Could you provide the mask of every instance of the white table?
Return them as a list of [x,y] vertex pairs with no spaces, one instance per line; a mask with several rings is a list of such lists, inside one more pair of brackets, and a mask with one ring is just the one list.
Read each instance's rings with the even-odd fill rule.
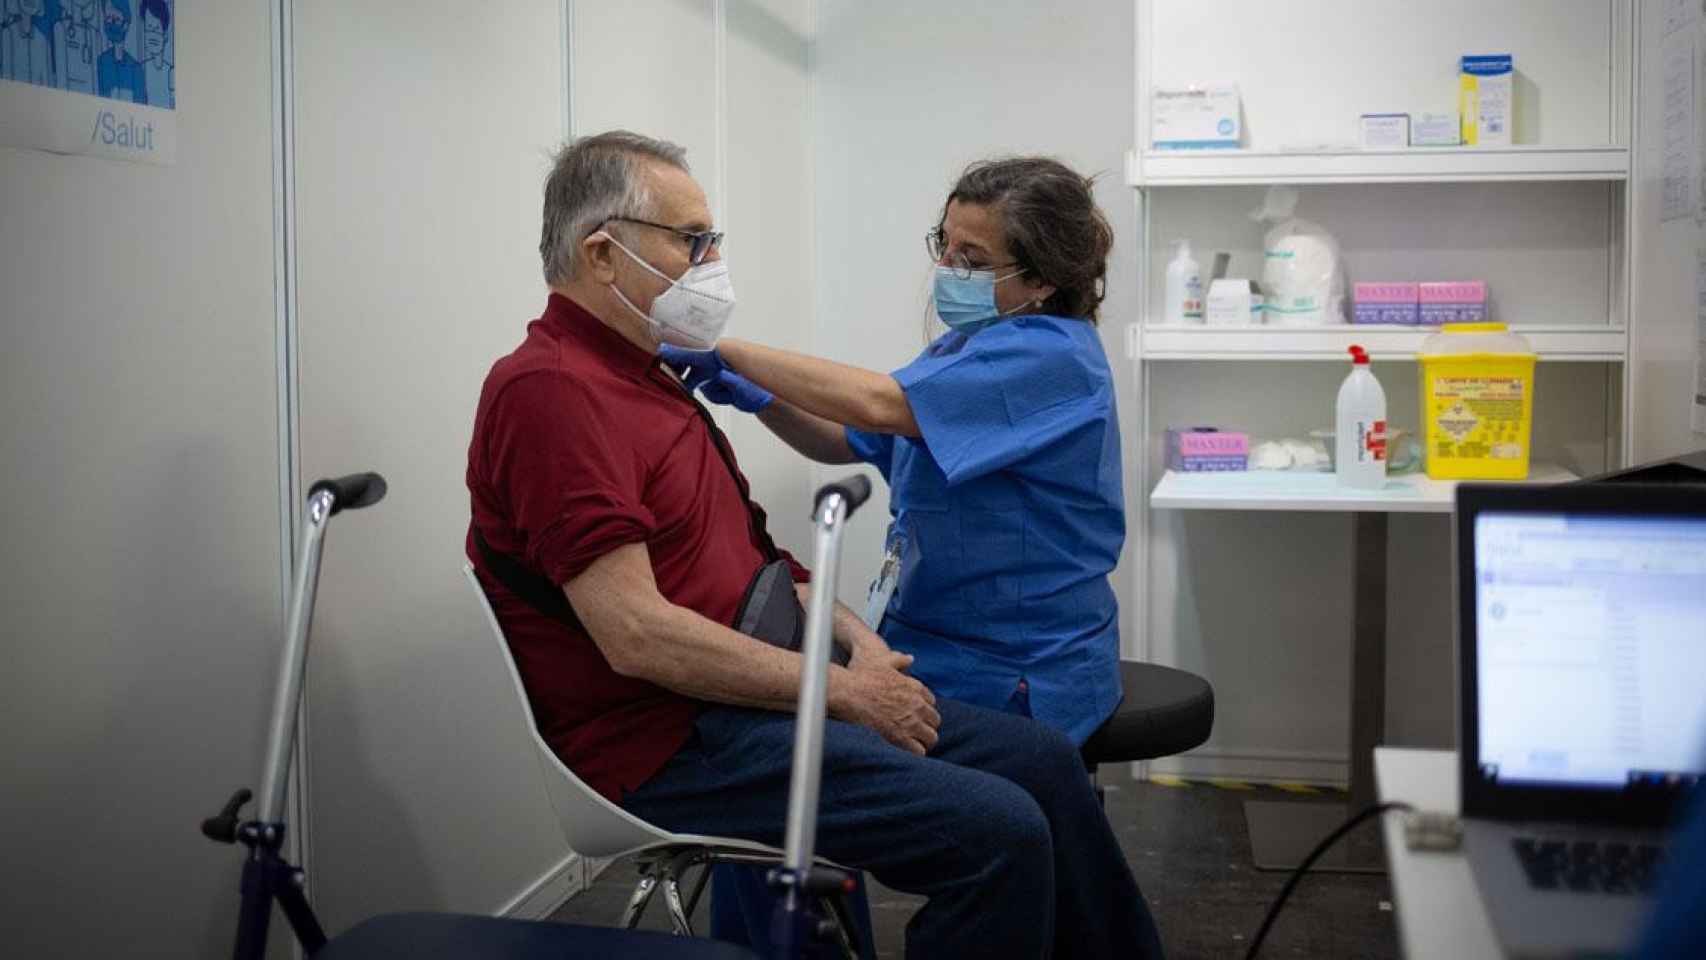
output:
[[[1332,473],[1283,471],[1188,473],[1168,471],[1150,494],[1149,504],[1154,509],[1344,512],[1352,515],[1353,594],[1352,599],[1353,638],[1351,678],[1349,803],[1344,806],[1296,801],[1250,801],[1245,804],[1254,864],[1261,869],[1289,869],[1297,865],[1318,840],[1352,813],[1374,802],[1373,751],[1383,740],[1385,709],[1388,514],[1396,513],[1452,514],[1457,482],[1432,480],[1421,474],[1391,477],[1379,491],[1341,487]],[[1381,872],[1381,858],[1373,829],[1359,829],[1319,861],[1315,869]],[[1532,463],[1529,482],[1556,483],[1577,479],[1570,471],[1549,464]]]
[[[1230,510],[1408,513],[1452,513],[1456,481],[1437,481],[1420,474],[1391,477],[1382,489],[1367,491],[1339,486],[1333,473],[1253,470],[1216,473],[1184,473],[1168,470],[1152,492],[1149,503],[1156,509],[1203,509]],[[1577,480],[1577,475],[1556,465],[1533,463],[1527,483],[1557,483]]]
[[[1470,872],[1469,862],[1462,852],[1412,852],[1405,846],[1402,813],[1385,814],[1383,826],[1402,953],[1411,960],[1450,958],[1454,960],[1497,960],[1503,956]],[[1380,801],[1406,801],[1421,811],[1459,814],[1459,760],[1455,751],[1413,750],[1381,747],[1374,751],[1374,763]]]

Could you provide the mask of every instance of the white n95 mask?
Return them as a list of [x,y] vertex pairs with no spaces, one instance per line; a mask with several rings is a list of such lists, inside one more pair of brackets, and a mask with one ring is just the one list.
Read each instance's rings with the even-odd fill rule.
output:
[[648,322],[658,340],[689,349],[706,350],[713,348],[723,334],[735,304],[735,297],[726,262],[720,259],[691,266],[679,279],[672,279],[632,252],[607,232],[607,238],[643,268],[671,285],[655,298],[649,315],[639,310],[613,283],[610,288],[628,309]]

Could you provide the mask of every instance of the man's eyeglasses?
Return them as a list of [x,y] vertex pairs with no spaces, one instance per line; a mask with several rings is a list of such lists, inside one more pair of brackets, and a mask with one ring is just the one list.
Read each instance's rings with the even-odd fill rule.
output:
[[949,267],[959,279],[969,279],[973,272],[994,270],[1017,265],[1017,260],[997,265],[986,265],[972,262],[960,251],[947,258],[948,244],[943,228],[938,227],[926,232],[926,248],[934,264]]
[[712,251],[718,249],[724,237],[724,233],[717,231],[691,231],[668,225],[641,219],[626,217],[611,217],[610,220],[642,225],[670,232],[689,241],[689,262],[693,265],[701,264]]

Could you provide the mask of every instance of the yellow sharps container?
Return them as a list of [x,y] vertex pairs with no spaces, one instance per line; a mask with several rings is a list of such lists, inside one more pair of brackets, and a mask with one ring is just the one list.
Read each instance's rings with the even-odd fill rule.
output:
[[1435,479],[1519,480],[1528,478],[1536,356],[1527,340],[1498,323],[1450,324],[1425,340],[1419,352],[1421,402],[1427,475]]

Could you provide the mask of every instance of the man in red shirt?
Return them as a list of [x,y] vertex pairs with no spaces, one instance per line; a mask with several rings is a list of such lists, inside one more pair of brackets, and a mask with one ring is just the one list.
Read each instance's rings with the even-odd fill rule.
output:
[[[472,515],[467,548],[508,638],[543,735],[572,770],[611,800],[664,829],[782,843],[800,656],[731,629],[747,586],[764,564],[786,560],[801,585],[809,574],[774,545],[724,437],[656,353],[661,340],[703,348],[715,342],[733,301],[706,202],[678,146],[616,131],[576,141],[560,151],[546,185],[540,252],[551,297],[519,348],[493,365],[482,391],[468,458]],[[819,854],[930,898],[908,927],[909,956],[1159,956],[1155,928],[1070,740],[1040,723],[937,698],[905,671],[909,663],[841,606],[834,633],[851,660],[831,669],[818,832]]]

